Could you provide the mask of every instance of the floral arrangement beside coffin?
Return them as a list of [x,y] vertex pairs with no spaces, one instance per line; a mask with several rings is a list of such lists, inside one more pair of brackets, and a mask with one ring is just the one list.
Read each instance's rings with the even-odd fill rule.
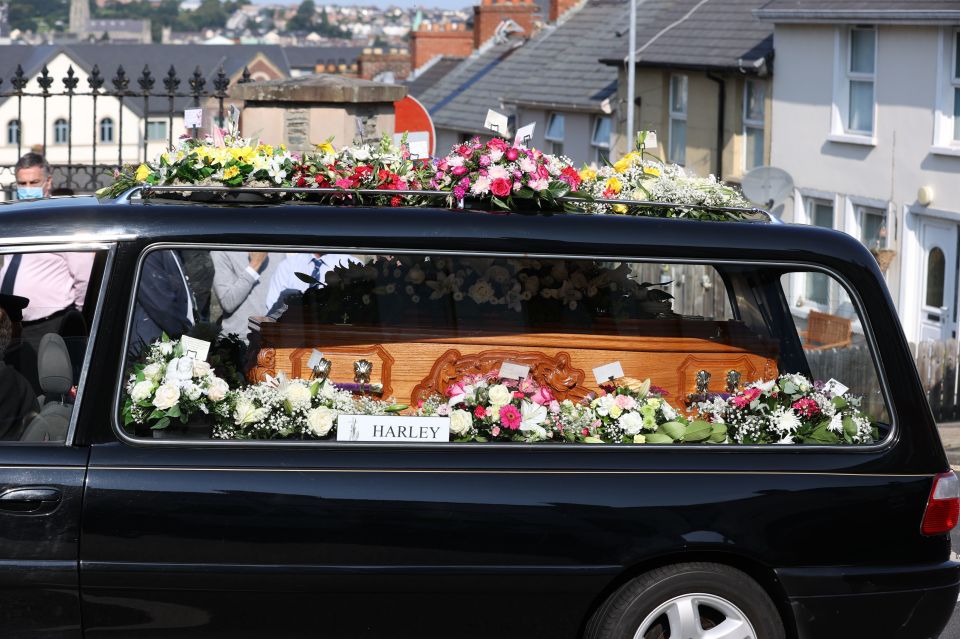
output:
[[342,414],[359,415],[382,415],[398,413],[408,407],[364,396],[356,397],[348,391],[339,389],[327,380],[289,379],[282,374],[278,377],[230,392],[220,414],[221,419],[214,429],[213,437],[217,439],[247,440],[252,439],[322,439],[334,436],[338,416]]
[[[584,182],[579,189],[593,198],[602,199],[649,201],[717,207],[753,208],[751,204],[735,189],[720,182],[712,175],[705,178],[689,175],[681,166],[661,162],[645,151],[644,144],[645,136],[642,132],[638,137],[637,150],[629,153],[614,163],[606,165],[599,169],[585,168],[579,173]],[[729,220],[730,216],[723,213],[683,208],[660,210],[646,208],[639,211],[646,215],[669,217],[679,217],[723,221]],[[624,213],[633,212],[632,208],[625,204],[594,203],[587,206],[590,210],[600,213]]]
[[214,416],[220,413],[227,402],[230,389],[227,382],[216,375],[210,364],[185,353],[180,341],[174,341],[164,334],[161,339],[150,346],[142,362],[134,365],[125,388],[126,394],[122,411],[125,426],[137,425],[146,426],[155,431],[162,431],[169,428],[176,430],[185,427],[194,415],[205,415]]
[[[561,321],[567,326],[588,326],[598,318],[633,319],[673,317],[672,296],[654,284],[636,282],[626,264],[596,264],[573,260],[545,260],[510,258],[457,258],[422,256],[380,257],[371,262],[339,266],[326,275],[325,286],[308,289],[298,303],[314,322],[343,322],[344,314],[351,323],[376,324],[384,317],[406,316],[412,323],[451,326],[492,322],[505,323],[521,321],[528,325],[547,326]],[[294,312],[279,321],[301,321]]]
[[744,444],[867,444],[878,440],[878,433],[870,418],[859,410],[862,398],[838,391],[836,382],[814,382],[800,374],[783,374],[775,380],[755,382],[727,398],[718,396],[698,405],[699,415],[712,422],[725,424],[731,441]]
[[571,208],[558,202],[557,198],[568,195],[575,195],[581,184],[581,177],[567,158],[545,154],[536,149],[528,149],[496,137],[484,143],[477,136],[467,142],[454,146],[450,154],[435,160],[436,172],[430,184],[436,190],[450,191],[454,199],[462,201],[470,197],[483,201],[489,201],[494,207],[504,210],[517,210],[523,208],[562,210]]
[[558,401],[549,389],[541,386],[528,377],[521,380],[499,379],[497,370],[484,375],[469,376],[450,386],[446,391],[446,397],[435,396],[427,399],[417,412],[422,416],[449,416],[451,438],[458,442],[516,441],[521,442],[568,441],[601,442],[597,432],[598,424],[587,407],[575,404],[569,400]]
[[597,416],[602,440],[613,443],[654,443],[665,444],[681,442],[724,443],[727,439],[726,427],[721,423],[711,424],[702,420],[689,420],[681,413],[674,409],[664,397],[666,393],[661,389],[652,386],[649,379],[642,381],[631,378],[622,378],[603,388],[601,395],[590,402],[590,407]]

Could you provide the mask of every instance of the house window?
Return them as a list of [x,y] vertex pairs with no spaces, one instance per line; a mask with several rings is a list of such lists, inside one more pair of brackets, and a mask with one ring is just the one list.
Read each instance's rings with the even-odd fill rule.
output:
[[18,145],[20,142],[20,120],[12,120],[8,122],[7,129],[7,145]]
[[954,32],[953,47],[951,82],[953,98],[953,141],[960,141],[960,32]]
[[[812,199],[806,199],[805,204],[808,221],[812,225],[830,229],[834,228],[834,207],[832,202],[828,200]],[[807,273],[806,284],[806,300],[825,307],[829,306],[829,287],[830,277],[823,273]]]
[[106,117],[100,121],[100,132],[99,141],[102,143],[108,143],[113,142],[114,136],[113,129],[114,131],[113,119]]
[[864,206],[856,206],[855,209],[860,231],[860,240],[869,248],[883,248],[886,243],[886,212],[882,209]]
[[876,30],[871,27],[853,27],[849,33],[847,69],[847,128],[848,132],[872,135],[874,128],[874,95],[876,51]]
[[609,116],[598,116],[594,122],[593,132],[591,142],[593,149],[593,159],[599,166],[608,162],[611,130],[611,120]]
[[563,146],[565,131],[565,116],[561,113],[553,113],[550,117],[545,134],[545,138],[550,144],[550,152],[558,156],[563,154]]
[[162,120],[155,121],[147,121],[146,135],[148,141],[163,141],[167,140],[167,122]]
[[749,79],[745,81],[744,92],[744,108],[743,115],[744,137],[744,170],[748,171],[764,164],[764,126],[765,104],[765,85],[761,80]]
[[685,159],[687,124],[688,77],[684,75],[673,75],[670,80],[669,123],[669,148],[668,152],[670,161],[679,165],[685,165]]
[[944,252],[938,247],[933,247],[928,254],[927,277],[925,296],[925,302],[927,306],[938,308],[943,307],[944,299],[945,257]]
[[54,122],[54,142],[57,144],[65,144],[68,142],[69,134],[69,126],[66,120],[61,117]]

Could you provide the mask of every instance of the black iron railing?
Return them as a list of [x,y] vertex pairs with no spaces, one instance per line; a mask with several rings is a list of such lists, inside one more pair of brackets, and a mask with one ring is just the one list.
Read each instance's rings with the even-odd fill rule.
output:
[[[181,90],[182,80],[172,65],[163,77],[159,87],[149,66],[145,66],[131,87],[131,78],[120,64],[109,82],[96,64],[86,79],[87,87],[79,87],[80,79],[71,65],[59,81],[43,66],[36,78],[39,91],[26,91],[30,78],[19,65],[7,84],[0,76],[0,99],[16,100],[16,129],[3,131],[3,142],[8,143],[8,148],[15,144],[17,159],[31,149],[23,147],[25,106],[29,107],[28,117],[42,119],[42,151],[45,155],[49,141],[48,103],[51,98],[67,97],[66,148],[66,162],[52,162],[55,188],[71,189],[77,192],[91,192],[110,183],[112,170],[123,164],[140,161],[148,157],[148,122],[163,118],[167,124],[167,145],[174,146],[174,118],[187,106],[199,107],[214,99],[219,123],[224,121],[224,103],[229,97],[231,83],[222,66],[209,79],[198,66],[186,79],[186,90]],[[74,104],[75,100],[89,100],[92,112],[90,154],[76,162],[74,155],[74,125],[83,126],[87,123],[74,122]],[[118,101],[116,131],[110,123],[112,141],[104,142],[101,137],[98,101],[113,99]],[[12,188],[14,161],[0,163],[0,185],[9,192]],[[124,136],[124,126],[137,126],[140,136],[136,155],[132,157]],[[142,104],[142,116],[134,123],[124,122],[124,104],[139,100]],[[245,67],[238,83],[250,82],[250,71]],[[34,110],[30,101],[38,99],[42,102],[42,109]]]

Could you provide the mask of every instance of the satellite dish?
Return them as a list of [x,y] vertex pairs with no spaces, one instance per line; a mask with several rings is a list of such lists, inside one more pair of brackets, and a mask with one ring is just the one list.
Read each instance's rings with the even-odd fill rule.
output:
[[790,175],[782,169],[768,166],[762,166],[751,170],[742,178],[741,187],[746,197],[755,204],[764,208],[768,211],[781,204],[792,194],[794,183]]

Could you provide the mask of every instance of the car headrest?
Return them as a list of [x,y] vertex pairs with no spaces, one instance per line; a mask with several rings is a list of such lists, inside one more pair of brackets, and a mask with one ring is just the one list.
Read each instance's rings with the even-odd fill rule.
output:
[[64,395],[69,392],[73,384],[73,374],[71,360],[65,342],[59,334],[49,333],[44,335],[40,342],[38,350],[38,375],[41,388],[46,395]]

